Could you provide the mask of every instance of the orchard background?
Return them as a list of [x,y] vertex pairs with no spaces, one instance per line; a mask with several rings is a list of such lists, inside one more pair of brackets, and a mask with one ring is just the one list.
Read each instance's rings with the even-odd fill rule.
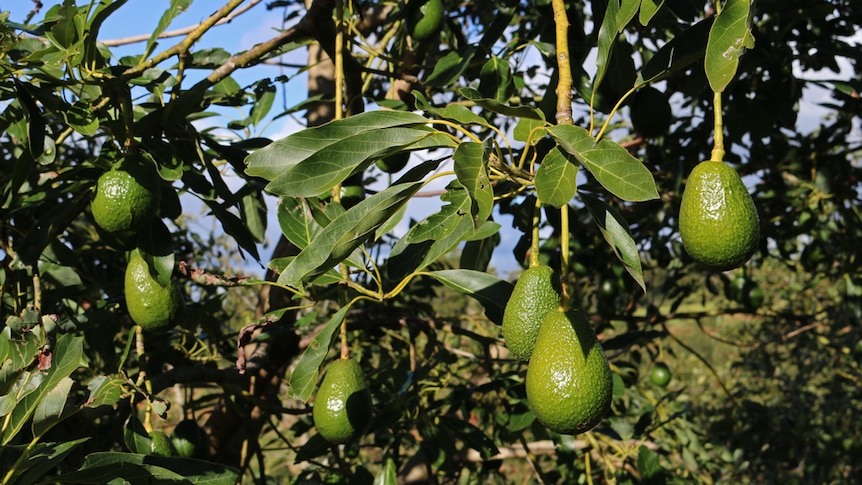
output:
[[[152,26],[127,15],[138,1],[21,2],[0,15],[0,257],[0,322],[0,480],[4,483],[851,483],[862,479],[860,412],[862,280],[860,273],[860,46],[862,6],[854,0],[730,0],[720,5],[689,0],[531,1],[445,1],[441,30],[421,40],[411,36],[408,4],[398,1],[312,1],[147,2],[159,11]],[[499,335],[500,312],[518,272],[535,252],[570,282],[574,306],[588,314],[615,372],[613,411],[594,431],[572,437],[552,433],[535,421],[523,392],[525,364],[509,357]],[[161,335],[137,332],[125,309],[122,284],[128,253],[95,229],[88,206],[97,177],[132,152],[148,159],[162,176],[160,218],[140,230],[134,245],[150,254],[153,264],[182,284],[186,307],[175,329]],[[716,82],[720,83],[725,159],[742,175],[758,207],[761,227],[758,251],[743,268],[716,274],[692,261],[680,245],[676,217],[687,174],[714,149]],[[319,371],[344,345],[366,371],[375,415],[368,433],[346,446],[331,446],[315,433],[310,412]],[[151,431],[171,433],[182,420],[193,420],[202,427],[201,444],[192,458],[147,455]],[[667,132],[648,133],[666,115],[660,103],[638,113],[634,101],[649,85],[666,94],[672,109]],[[276,28],[254,31],[254,45],[229,48],[250,17]],[[408,166],[394,174],[382,171],[375,160],[409,154]],[[717,24],[728,38],[711,41]]]

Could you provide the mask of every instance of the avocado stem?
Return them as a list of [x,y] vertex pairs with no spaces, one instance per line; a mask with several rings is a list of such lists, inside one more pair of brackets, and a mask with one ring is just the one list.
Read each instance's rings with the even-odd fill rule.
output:
[[714,109],[714,144],[710,159],[713,161],[722,161],[725,154],[723,139],[723,129],[722,106],[721,92],[714,92],[714,97],[713,101]]
[[539,256],[540,248],[540,241],[539,228],[541,217],[541,203],[537,198],[534,208],[532,222],[531,245],[529,255],[529,267],[532,268],[540,265],[540,260]]
[[561,221],[560,249],[561,259],[561,266],[560,271],[561,279],[560,310],[564,312],[570,310],[570,298],[571,292],[568,279],[570,259],[569,242],[570,231],[569,230],[569,209],[568,204],[564,204],[560,209]]

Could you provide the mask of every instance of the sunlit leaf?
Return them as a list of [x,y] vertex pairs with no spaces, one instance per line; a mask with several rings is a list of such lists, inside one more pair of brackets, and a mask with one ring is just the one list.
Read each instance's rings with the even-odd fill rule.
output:
[[322,274],[346,258],[383,224],[398,211],[405,202],[422,186],[421,181],[394,185],[369,197],[336,218],[320,232],[310,245],[301,251],[282,272],[277,281],[281,284],[296,287]]
[[458,180],[466,189],[471,200],[470,213],[473,217],[475,227],[477,227],[489,217],[493,208],[493,191],[487,171],[485,160],[485,154],[490,148],[483,144],[471,142],[465,142],[458,147],[453,155],[455,173]]
[[36,408],[45,396],[53,390],[65,378],[69,376],[80,366],[83,353],[83,338],[69,334],[63,334],[58,337],[53,350],[51,367],[45,372],[40,374],[45,376],[40,382],[37,390],[28,394],[22,399],[9,416],[7,423],[0,436],[0,444],[5,445],[9,443],[32,416]]
[[277,216],[283,235],[300,250],[306,248],[320,232],[322,228],[313,217],[312,212],[307,199],[303,198],[291,198],[287,197],[282,199],[277,206]]
[[709,83],[714,92],[723,92],[736,73],[741,55],[744,49],[753,47],[753,39],[750,32],[750,21],[751,7],[750,0],[727,0],[711,28],[705,54],[704,65]]
[[660,9],[664,3],[664,0],[641,0],[640,7],[639,22],[644,26],[648,25],[651,20]]
[[563,152],[560,148],[556,147],[545,156],[536,173],[534,180],[538,199],[544,204],[559,208],[569,203],[575,195],[577,190],[577,182],[578,164],[574,157]]
[[53,389],[43,395],[36,407],[33,414],[33,423],[32,428],[34,436],[41,436],[59,421],[62,417],[67,404],[68,396],[74,382],[70,377],[63,377]]
[[640,160],[634,157],[624,148],[612,141],[603,139],[596,143],[594,138],[589,135],[585,129],[571,125],[558,125],[547,128],[563,150],[575,156],[578,161],[593,174],[598,182],[611,193],[626,201],[643,201],[659,198],[653,176]]

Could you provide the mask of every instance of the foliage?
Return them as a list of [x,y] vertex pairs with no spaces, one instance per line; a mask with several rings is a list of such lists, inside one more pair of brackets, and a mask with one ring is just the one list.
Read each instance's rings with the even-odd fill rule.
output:
[[[127,1],[101,0],[79,5],[67,0],[19,20],[0,12],[0,256],[0,418],[0,482],[258,483],[295,481],[356,483],[439,482],[620,482],[851,482],[862,477],[858,456],[862,281],[860,275],[859,102],[858,49],[850,39],[862,25],[862,7],[852,0],[707,1],[444,1],[444,20],[438,35],[419,41],[410,37],[405,2],[270,2],[284,16],[286,29],[243,53],[195,47],[245,1],[231,1],[168,48],[160,38],[192,1],[173,0],[136,55],[115,58],[99,31]],[[498,328],[513,284],[491,264],[509,250],[525,268],[535,259],[560,271],[571,305],[589,316],[614,371],[613,411],[595,430],[575,437],[553,433],[535,420],[524,391],[525,364],[508,355]],[[756,254],[745,267],[717,274],[693,262],[678,241],[677,214],[684,181],[697,162],[718,157],[732,164],[752,191],[762,224]],[[131,155],[156,168],[161,181],[159,217],[139,228],[133,241],[118,241],[95,229],[89,205],[98,176]],[[310,411],[320,370],[338,351],[346,352],[365,369],[375,416],[366,435],[344,446],[331,446],[314,431]],[[181,278],[187,309],[175,328],[163,335],[144,334],[128,318],[121,280],[131,248],[142,251],[159,281]],[[277,107],[277,91],[297,88],[292,77],[265,77],[242,87],[232,75],[315,43],[341,66],[334,93],[312,94],[296,107]],[[636,92],[659,87],[674,107],[670,131],[648,141],[631,129],[628,101]],[[189,419],[202,423],[207,451],[195,458],[149,456],[153,436]],[[336,102],[335,120],[270,141],[265,122]],[[268,259],[269,279],[243,275],[260,257],[271,212],[289,248]],[[820,105],[830,114],[812,128],[799,103],[810,92],[825,93]],[[368,193],[353,205],[340,203],[340,185],[358,179]],[[668,363],[674,378],[665,389],[649,383],[654,362]],[[410,153],[408,167],[392,175],[379,169],[377,160]],[[410,208],[431,196],[440,207],[419,221],[410,219]],[[194,230],[193,203],[204,206],[213,235]],[[763,292],[761,305],[739,293],[755,286]],[[812,71],[832,72],[813,82],[805,76]]]

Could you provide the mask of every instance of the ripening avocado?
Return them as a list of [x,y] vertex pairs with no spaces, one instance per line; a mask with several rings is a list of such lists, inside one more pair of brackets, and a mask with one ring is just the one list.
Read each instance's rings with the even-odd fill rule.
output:
[[573,311],[552,310],[543,320],[528,367],[526,377],[526,392],[528,401],[537,419],[550,430],[563,434],[577,434],[585,432],[596,426],[609,412],[612,399],[613,380],[607,359],[587,319],[581,312]]
[[332,443],[342,444],[350,441],[364,433],[370,424],[372,418],[370,394],[360,365],[353,359],[339,359],[329,365],[316,395],[313,407],[312,417],[320,435]]
[[739,175],[732,167],[721,161],[704,161],[695,166],[688,179],[681,200],[679,219],[679,230],[683,245],[691,257],[713,270],[724,271],[738,267],[745,263],[755,252],[759,237],[759,217],[752,198]]
[[509,351],[519,359],[525,361],[529,360],[534,348],[541,324],[548,312],[556,309],[560,306],[559,279],[550,266],[541,265],[526,269],[519,278],[505,307],[502,324],[502,334]]

